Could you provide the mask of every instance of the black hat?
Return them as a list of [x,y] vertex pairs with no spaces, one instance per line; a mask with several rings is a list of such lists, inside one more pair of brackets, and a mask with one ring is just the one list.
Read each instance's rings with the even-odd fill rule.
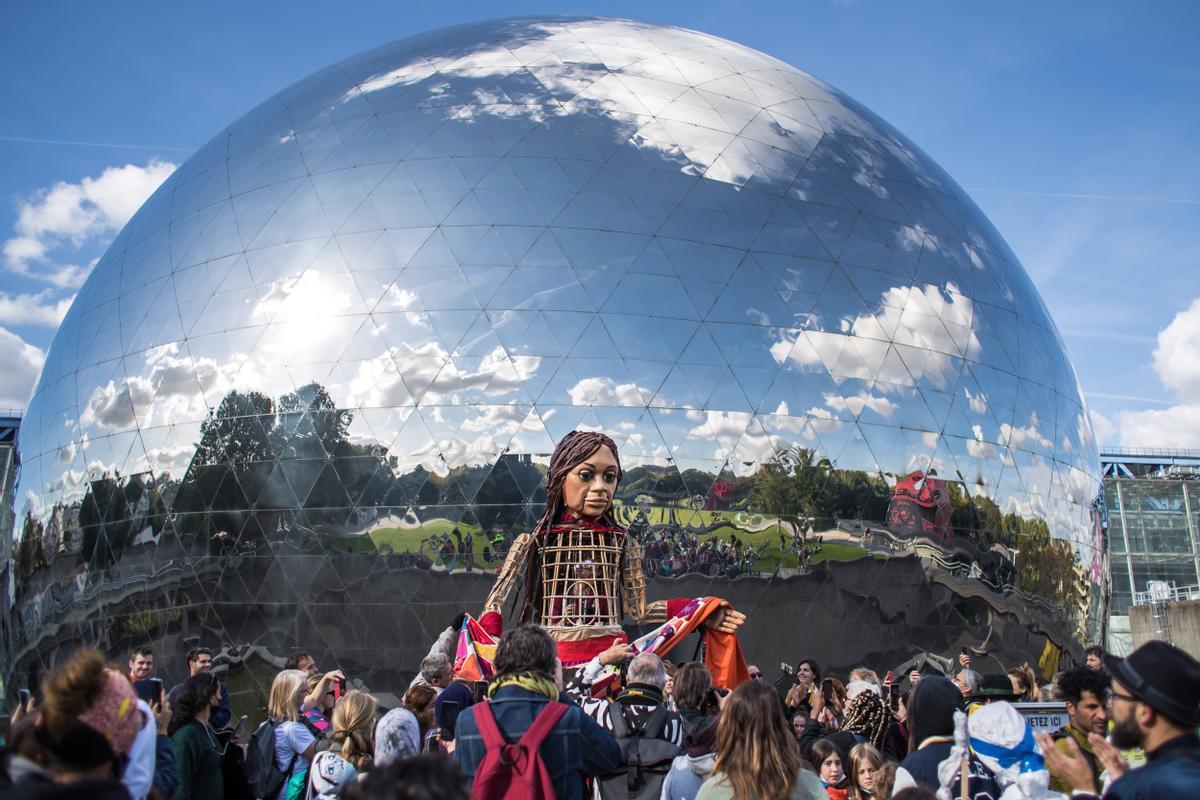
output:
[[979,689],[971,696],[975,698],[984,698],[1002,700],[1011,700],[1021,696],[1021,693],[1013,690],[1012,683],[1008,675],[1004,674],[991,673],[983,676]]
[[1171,719],[1188,727],[1200,726],[1200,662],[1181,650],[1165,642],[1153,640],[1138,648],[1125,659],[1106,654],[1103,658],[1106,667],[1115,679],[1140,700]]

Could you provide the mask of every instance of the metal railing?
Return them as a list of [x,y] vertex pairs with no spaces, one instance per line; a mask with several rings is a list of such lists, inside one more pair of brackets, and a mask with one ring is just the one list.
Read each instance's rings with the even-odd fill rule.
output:
[[1147,590],[1140,592],[1134,592],[1134,605],[1141,605],[1160,604],[1185,600],[1200,599],[1200,585],[1191,585],[1183,587],[1177,587],[1173,582],[1162,582],[1152,581],[1147,583]]

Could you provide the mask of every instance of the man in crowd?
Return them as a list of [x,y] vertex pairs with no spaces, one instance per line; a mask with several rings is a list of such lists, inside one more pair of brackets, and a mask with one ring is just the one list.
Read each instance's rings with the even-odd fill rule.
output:
[[154,650],[149,646],[139,646],[133,650],[128,663],[129,677],[133,681],[148,679],[154,676]]
[[[1107,710],[1109,687],[1109,681],[1103,672],[1094,670],[1089,667],[1079,667],[1062,673],[1057,683],[1058,693],[1065,700],[1069,721],[1067,726],[1052,734],[1058,748],[1069,755],[1072,751],[1067,741],[1072,739],[1091,768],[1097,787],[1102,769],[1087,736],[1092,733],[1103,737],[1107,734],[1108,718]],[[1055,777],[1050,787],[1061,792],[1069,793],[1071,788]]]
[[1098,645],[1091,645],[1086,650],[1086,667],[1097,672],[1105,672],[1103,660],[1105,654],[1103,648]]
[[293,669],[305,672],[311,676],[319,674],[319,669],[311,655],[306,652],[301,651],[291,654],[285,662],[284,669]]
[[[1105,654],[1103,664],[1113,677],[1111,691],[1112,744],[1095,732],[1087,736],[1096,756],[1113,780],[1104,797],[1108,800],[1160,800],[1195,796],[1200,783],[1200,740],[1195,732],[1200,723],[1200,663],[1183,651],[1162,641],[1149,641],[1124,659]],[[1064,751],[1057,748],[1047,734],[1037,734],[1049,770],[1073,791],[1072,798],[1098,797],[1100,790],[1091,767],[1072,738]],[[1117,750],[1140,746],[1146,753],[1147,765],[1131,770]]]
[[[228,691],[224,683],[220,681],[220,704],[212,713],[209,720],[210,726],[217,731],[228,725],[232,717],[232,711],[231,702]],[[212,653],[208,648],[198,647],[189,651],[187,655],[188,678],[202,671],[212,671]],[[183,687],[182,682],[173,687],[168,693],[167,699],[170,707],[174,709],[177,698]]]
[[438,694],[453,681],[453,667],[449,658],[443,652],[431,652],[422,660],[418,674],[409,686],[426,685],[434,689]]
[[582,800],[583,780],[608,773],[621,764],[621,753],[613,737],[563,695],[553,679],[559,667],[555,642],[542,627],[534,625],[523,625],[506,631],[498,644],[494,661],[496,675],[491,683],[489,704],[478,703],[461,711],[456,722],[454,760],[472,784],[488,750],[475,717],[483,707],[491,713],[500,732],[508,742],[517,742],[526,733],[540,713],[552,702],[564,702],[569,706],[537,750],[553,782],[554,795],[562,800]]
[[[660,657],[652,653],[642,653],[633,658],[626,671],[624,690],[613,700],[591,697],[589,692],[581,692],[577,698],[586,714],[610,732],[614,730],[612,715],[621,712],[627,728],[637,731],[643,730],[649,718],[661,706],[665,707],[667,699],[664,692],[667,677],[666,666]],[[679,746],[683,740],[684,727],[680,715],[668,709],[666,721],[661,737]],[[584,673],[580,676],[584,686],[590,687],[590,669],[595,663],[609,661],[608,655],[614,651],[627,650],[629,646],[623,643],[614,646],[585,666]]]

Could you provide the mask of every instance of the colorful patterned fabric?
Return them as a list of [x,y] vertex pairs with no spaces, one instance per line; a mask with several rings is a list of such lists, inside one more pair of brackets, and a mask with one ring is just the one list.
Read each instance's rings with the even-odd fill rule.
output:
[[455,678],[465,681],[488,680],[495,674],[492,664],[496,649],[497,639],[468,614],[460,629],[454,665]]

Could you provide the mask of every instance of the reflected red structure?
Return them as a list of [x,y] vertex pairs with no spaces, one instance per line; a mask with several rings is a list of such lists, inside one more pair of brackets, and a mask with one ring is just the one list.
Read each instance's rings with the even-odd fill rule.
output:
[[887,514],[887,525],[894,534],[913,536],[937,536],[948,541],[952,532],[951,524],[952,508],[949,495],[943,481],[917,470],[898,482],[893,492]]

